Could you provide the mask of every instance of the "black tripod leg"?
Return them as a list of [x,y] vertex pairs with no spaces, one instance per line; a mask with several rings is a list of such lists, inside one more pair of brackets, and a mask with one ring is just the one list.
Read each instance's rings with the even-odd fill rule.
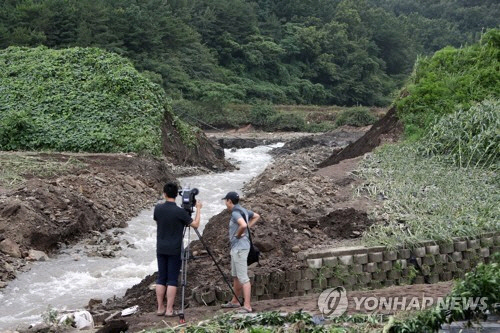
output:
[[214,262],[216,266],[221,274],[224,280],[230,289],[232,293],[238,301],[241,306],[243,306],[243,304],[238,297],[235,292],[232,286],[227,279],[227,278],[221,269],[213,255],[210,250],[208,246],[207,246],[198,230],[195,227],[194,229],[199,239],[203,245]]
[[189,239],[189,235],[190,231],[189,227],[188,227],[184,229],[183,238],[183,240],[186,232],[187,230],[188,234],[188,242],[187,247],[182,250],[181,254],[181,258],[182,262],[181,267],[182,272],[181,273],[181,289],[182,287],[181,296],[181,310],[179,314],[179,320],[180,324],[184,324],[186,322],[185,317],[184,311],[185,307],[185,288],[187,284],[187,262],[189,258],[189,246],[190,248]]

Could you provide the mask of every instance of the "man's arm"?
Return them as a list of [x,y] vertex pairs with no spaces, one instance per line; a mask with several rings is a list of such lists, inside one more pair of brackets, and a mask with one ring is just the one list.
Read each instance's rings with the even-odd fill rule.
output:
[[254,213],[252,218],[250,219],[249,224],[248,222],[249,227],[253,227],[254,224],[260,219],[260,215],[256,213]]
[[196,212],[195,217],[193,221],[190,225],[192,227],[196,229],[199,227],[200,223],[200,214],[202,206],[202,203],[199,201],[197,201],[196,204]]
[[244,217],[241,217],[237,219],[237,224],[238,222],[239,227],[236,233],[236,237],[238,238],[242,238],[241,237],[245,231],[247,227],[247,224],[243,218]]

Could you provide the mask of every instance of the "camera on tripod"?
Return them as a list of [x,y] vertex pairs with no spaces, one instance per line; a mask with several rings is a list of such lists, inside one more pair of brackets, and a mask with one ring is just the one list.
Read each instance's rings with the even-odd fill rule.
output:
[[179,195],[181,196],[182,200],[182,208],[184,208],[188,213],[192,214],[194,210],[195,204],[196,206],[196,200],[195,196],[199,194],[199,190],[196,188],[191,189],[187,188],[188,189],[183,189],[179,190]]

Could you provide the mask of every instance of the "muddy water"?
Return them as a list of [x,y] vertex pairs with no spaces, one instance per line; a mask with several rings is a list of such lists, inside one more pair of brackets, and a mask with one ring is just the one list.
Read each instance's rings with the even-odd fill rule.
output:
[[[146,276],[156,271],[155,248],[156,229],[152,216],[152,208],[141,212],[137,217],[131,220],[122,237],[135,245],[135,248],[126,248],[115,258],[88,257],[84,253],[84,245],[78,244],[46,262],[40,262],[33,264],[30,271],[19,274],[17,279],[9,283],[8,287],[0,292],[0,331],[41,321],[41,314],[46,313],[49,307],[59,310],[82,309],[88,302],[90,298],[99,298],[104,300],[114,295],[121,297],[129,287],[139,282]],[[241,168],[237,171],[182,178],[180,180],[182,185],[199,188],[200,192],[197,198],[203,202],[202,217],[202,227],[208,222],[209,218],[225,208],[221,199],[229,190],[240,190],[245,182],[262,172],[272,159],[268,152],[271,148],[266,146],[249,149],[241,149],[234,152],[226,151],[226,157]]]

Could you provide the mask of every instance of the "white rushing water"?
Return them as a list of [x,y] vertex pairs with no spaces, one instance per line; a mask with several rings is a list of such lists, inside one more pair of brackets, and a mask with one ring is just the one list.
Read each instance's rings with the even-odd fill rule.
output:
[[[34,263],[29,271],[22,273],[4,289],[0,293],[0,331],[15,328],[20,324],[28,324],[41,321],[41,314],[47,311],[49,306],[57,310],[83,309],[91,298],[106,299],[114,296],[122,297],[126,290],[157,270],[155,249],[156,237],[156,226],[152,218],[153,207],[141,212],[138,216],[131,220],[122,237],[135,245],[135,248],[124,248],[116,258],[87,257],[84,253],[84,247],[81,243],[74,246],[48,261]],[[200,192],[196,199],[203,201],[201,228],[208,222],[209,218],[221,212],[225,207],[221,199],[228,191],[235,190],[241,192],[244,183],[262,172],[272,159],[268,152],[272,147],[262,146],[250,149],[240,149],[235,152],[226,151],[226,157],[232,161],[236,160],[240,170],[229,172],[189,177],[179,179],[183,187],[189,186],[198,188]]]

